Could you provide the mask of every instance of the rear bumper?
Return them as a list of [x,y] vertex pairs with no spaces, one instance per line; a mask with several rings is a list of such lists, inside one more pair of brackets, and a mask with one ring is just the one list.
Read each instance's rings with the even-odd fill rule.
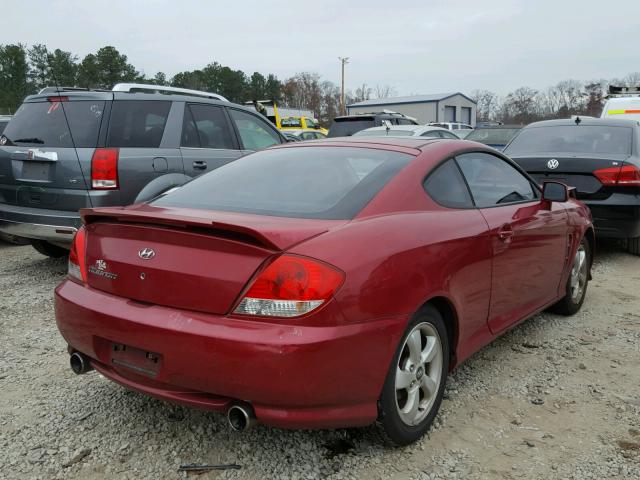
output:
[[59,211],[16,206],[0,203],[0,232],[25,238],[50,241],[55,243],[70,244],[75,233],[81,224],[80,215],[76,212]]
[[[281,428],[338,428],[371,424],[377,417],[377,403],[390,362],[407,320],[406,315],[358,324],[326,327],[297,326],[247,320],[141,304],[95,290],[66,280],[56,290],[55,306],[58,328],[71,348],[89,356],[95,369],[112,380],[126,387],[166,400],[194,407],[223,411],[236,401],[249,402],[253,407],[258,421]],[[113,361],[113,343],[124,345],[159,355],[160,363],[155,372],[145,374]],[[324,315],[328,307],[317,314]]]
[[610,196],[607,200],[597,201],[582,200],[591,209],[596,235],[603,238],[627,238],[640,237],[640,195],[634,194],[621,194],[617,193]]

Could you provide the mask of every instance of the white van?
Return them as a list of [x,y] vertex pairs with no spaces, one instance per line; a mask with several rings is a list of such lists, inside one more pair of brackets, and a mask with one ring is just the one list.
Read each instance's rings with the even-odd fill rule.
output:
[[[640,120],[640,88],[636,87],[616,87],[610,86],[609,91],[610,97],[605,104],[600,118],[615,118]],[[614,98],[612,95],[616,95]]]

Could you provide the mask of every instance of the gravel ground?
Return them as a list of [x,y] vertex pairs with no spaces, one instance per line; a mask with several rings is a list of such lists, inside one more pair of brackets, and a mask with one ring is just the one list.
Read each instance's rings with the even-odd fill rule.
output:
[[441,412],[430,434],[417,444],[401,449],[385,448],[376,442],[375,429],[305,432],[283,431],[260,426],[243,434],[232,433],[221,416],[174,406],[121,388],[93,373],[78,378],[69,371],[65,344],[55,328],[51,290],[66,275],[66,261],[46,259],[28,247],[0,244],[0,339],[0,478],[87,479],[185,478],[178,470],[180,463],[240,464],[242,469],[203,473],[197,478],[242,479],[456,479],[640,479],[640,260],[610,246],[601,249],[585,304],[578,316],[566,318],[545,313],[530,319],[476,354],[450,377]]

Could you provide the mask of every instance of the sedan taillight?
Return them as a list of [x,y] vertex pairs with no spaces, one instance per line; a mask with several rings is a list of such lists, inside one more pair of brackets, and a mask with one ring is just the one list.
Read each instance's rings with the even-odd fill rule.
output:
[[84,283],[87,283],[87,275],[86,260],[85,256],[86,252],[86,230],[83,225],[76,233],[74,237],[68,259],[68,275]]
[[633,165],[625,165],[621,167],[613,167],[600,169],[593,172],[594,174],[603,185],[610,186],[640,186],[640,169]]
[[310,312],[319,307],[331,298],[344,280],[344,273],[332,266],[309,258],[286,254],[279,257],[257,276],[234,312],[235,314],[274,317],[297,317]]

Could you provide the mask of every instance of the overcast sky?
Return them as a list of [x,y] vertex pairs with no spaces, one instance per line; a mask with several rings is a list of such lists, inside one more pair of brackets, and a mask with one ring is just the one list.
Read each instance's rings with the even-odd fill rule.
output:
[[618,0],[606,3],[601,0],[465,0],[445,1],[435,0],[299,1],[237,0],[233,1],[155,0],[66,1],[62,0],[2,0],[12,5],[0,14],[0,43],[46,44],[50,49],[59,48],[73,52],[81,57],[105,45],[114,45],[138,69],[149,76],[163,70],[169,77],[178,72],[202,67],[213,61],[247,72],[273,73],[282,79],[301,71],[313,71],[336,83],[340,80],[339,56],[351,57],[347,72],[347,88],[354,89],[363,83],[392,85],[400,95],[490,89],[503,94],[522,85],[543,88],[567,78],[582,80],[619,77],[640,69],[640,45],[638,33],[640,18],[640,0]]

